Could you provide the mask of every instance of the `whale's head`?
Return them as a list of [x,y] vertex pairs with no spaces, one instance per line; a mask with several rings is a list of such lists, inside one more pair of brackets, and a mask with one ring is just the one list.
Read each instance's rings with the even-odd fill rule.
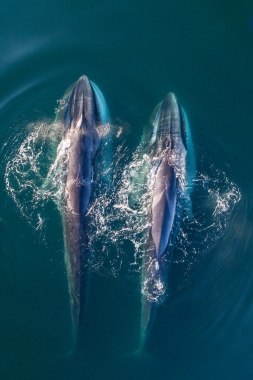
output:
[[100,118],[97,99],[91,83],[88,78],[89,77],[82,75],[78,80],[74,86],[69,98],[66,109],[64,117],[64,124],[66,129],[73,128],[78,128],[85,127],[88,129],[92,129],[100,122]]
[[153,116],[152,131],[150,139],[150,147],[155,150],[155,154],[159,154],[163,151],[168,147],[173,147],[174,140],[180,137],[186,147],[186,134],[184,117],[183,112],[180,106],[174,93],[169,92],[163,101],[158,107],[158,108]]

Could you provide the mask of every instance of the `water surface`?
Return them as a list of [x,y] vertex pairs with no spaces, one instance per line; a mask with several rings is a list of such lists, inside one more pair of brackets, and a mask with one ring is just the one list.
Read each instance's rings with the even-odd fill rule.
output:
[[[155,1],[61,1],[34,3],[26,0],[21,3],[13,0],[1,4],[0,143],[1,176],[0,229],[1,374],[3,379],[139,379],[252,379],[252,345],[253,340],[252,273],[252,169],[253,34],[247,23],[253,12],[252,2],[218,1]],[[56,108],[66,89],[82,75],[86,75],[100,87],[107,101],[113,124],[123,128],[124,133],[114,141],[113,165],[115,192],[101,191],[101,202],[95,210],[100,233],[94,241],[94,261],[84,349],[79,358],[61,357],[72,348],[71,321],[63,246],[61,219],[54,196],[44,197],[38,191],[54,158],[59,137],[53,128]],[[137,154],[143,131],[155,106],[172,90],[188,114],[196,151],[197,175],[193,198],[194,222],[184,220],[178,238],[170,275],[167,302],[159,311],[145,354],[125,355],[138,349],[140,330],[140,266],[142,235],[122,227],[134,225],[143,230],[146,222],[124,206],[132,170],[142,170],[142,153]],[[107,198],[112,202],[105,209]]]

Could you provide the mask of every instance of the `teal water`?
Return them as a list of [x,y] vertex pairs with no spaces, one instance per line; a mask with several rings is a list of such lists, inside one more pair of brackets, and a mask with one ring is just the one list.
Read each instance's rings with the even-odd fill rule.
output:
[[[34,3],[26,0],[3,2],[0,7],[1,18],[0,101],[0,158],[1,162],[0,243],[0,336],[0,373],[2,379],[166,379],[181,380],[252,379],[253,318],[252,197],[252,169],[253,34],[248,19],[253,15],[253,4],[248,1],[163,1],[61,1]],[[77,358],[64,355],[72,348],[71,321],[60,214],[52,198],[40,199],[37,191],[53,160],[57,136],[50,132],[56,109],[66,89],[84,73],[100,87],[107,101],[113,123],[123,127],[124,133],[114,144],[115,189],[118,204],[125,195],[125,185],[128,177],[122,177],[133,161],[138,167],[140,158],[131,158],[141,140],[143,129],[155,106],[172,90],[188,115],[196,154],[197,174],[193,200],[195,220],[192,224],[183,223],[178,239],[169,281],[170,288],[166,305],[160,308],[145,354],[125,355],[138,350],[140,327],[140,283],[138,237],[130,232],[124,234],[121,227],[128,223],[136,226],[135,214],[111,206],[108,212],[107,229],[99,234],[94,252],[95,262],[92,274],[84,349]]]

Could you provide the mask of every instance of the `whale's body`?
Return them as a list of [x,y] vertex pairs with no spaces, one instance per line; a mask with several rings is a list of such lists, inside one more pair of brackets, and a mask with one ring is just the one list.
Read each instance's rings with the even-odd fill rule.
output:
[[170,265],[176,237],[179,230],[181,215],[178,205],[182,197],[182,191],[188,198],[192,189],[192,182],[195,171],[195,161],[188,120],[185,113],[178,103],[177,99],[173,93],[169,93],[155,112],[152,133],[148,143],[149,154],[151,158],[159,157],[159,163],[156,169],[155,181],[151,209],[151,227],[148,241],[146,247],[146,252],[143,258],[142,275],[142,307],[141,330],[141,345],[143,345],[153,325],[157,309],[164,301],[164,297],[166,290]]
[[67,163],[66,171],[63,207],[61,209],[62,220],[64,232],[65,254],[65,258],[67,269],[70,298],[74,331],[74,336],[78,341],[78,334],[83,325],[83,321],[87,302],[89,281],[89,263],[90,257],[89,238],[87,230],[89,221],[88,208],[92,198],[92,192],[93,172],[95,160],[100,144],[100,135],[101,129],[108,120],[108,113],[104,99],[98,87],[90,81],[86,76],[82,76],[76,83],[69,97],[63,119],[64,131],[62,141],[67,146],[65,159]]

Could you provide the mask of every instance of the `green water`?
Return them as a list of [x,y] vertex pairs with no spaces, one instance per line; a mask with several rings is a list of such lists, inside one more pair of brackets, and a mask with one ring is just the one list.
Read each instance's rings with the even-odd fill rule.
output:
[[[1,3],[0,44],[0,148],[1,152],[0,253],[0,373],[1,379],[104,379],[164,379],[181,380],[252,379],[253,315],[252,201],[253,139],[252,102],[253,96],[253,33],[247,20],[253,15],[253,4],[249,1],[134,1],[47,1],[36,3],[27,0],[20,2],[10,0]],[[121,251],[110,242],[107,260],[98,252],[103,264],[92,275],[84,350],[78,357],[64,356],[72,347],[71,322],[60,215],[53,201],[42,202],[33,208],[34,192],[21,191],[25,178],[14,186],[19,204],[15,203],[13,193],[7,191],[6,169],[13,161],[22,143],[43,121],[47,126],[54,120],[57,103],[71,83],[77,80],[83,73],[100,87],[107,101],[113,122],[125,127],[126,158],[121,158],[118,173],[131,161],[131,156],[141,140],[142,132],[155,106],[170,91],[174,92],[189,118],[196,155],[198,178],[205,174],[210,179],[204,184],[226,195],[235,187],[240,195],[235,206],[224,211],[220,230],[214,228],[209,235],[195,230],[189,233],[189,246],[180,241],[170,275],[170,296],[165,306],[160,309],[144,355],[125,355],[138,349],[140,329],[140,293],[139,272],[132,270],[134,250],[126,240]],[[213,205],[203,201],[197,189],[192,200],[196,216],[209,209],[211,215]],[[182,246],[186,252],[183,265],[181,250]],[[107,229],[119,228],[111,222]],[[44,223],[40,229],[38,214]],[[194,256],[194,246],[199,254]]]

